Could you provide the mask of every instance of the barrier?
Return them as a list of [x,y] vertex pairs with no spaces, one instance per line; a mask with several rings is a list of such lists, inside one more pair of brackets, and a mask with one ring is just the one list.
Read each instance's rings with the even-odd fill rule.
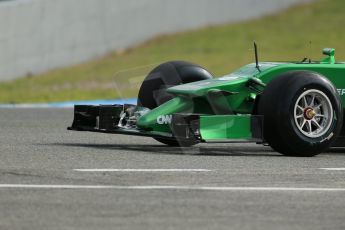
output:
[[0,2],[0,80],[7,80],[32,73],[37,73],[60,67],[71,65],[101,56],[110,51],[121,50],[142,42],[157,35],[190,29],[207,25],[223,23],[231,21],[237,21],[264,15],[305,0],[188,0],[176,0],[172,1],[152,0],[58,0],[9,0]]

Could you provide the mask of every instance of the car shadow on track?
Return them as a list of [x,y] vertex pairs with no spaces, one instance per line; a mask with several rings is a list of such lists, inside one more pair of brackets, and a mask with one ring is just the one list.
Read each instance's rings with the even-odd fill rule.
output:
[[344,155],[345,153],[345,148],[343,147],[334,147],[336,148],[331,148],[324,154],[330,155],[328,154],[334,155],[338,154],[340,155]]
[[121,150],[138,152],[142,152],[154,154],[182,155],[193,155],[216,156],[261,156],[280,157],[283,156],[274,151],[269,147],[261,146],[257,147],[242,145],[244,146],[210,146],[204,147],[204,146],[182,147],[172,147],[160,145],[119,144],[97,144],[75,143],[52,143],[48,145],[51,145],[69,147],[73,147],[92,148],[100,150]]

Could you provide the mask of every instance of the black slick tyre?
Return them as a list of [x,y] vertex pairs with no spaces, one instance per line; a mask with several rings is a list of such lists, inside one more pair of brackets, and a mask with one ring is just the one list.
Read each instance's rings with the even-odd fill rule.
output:
[[258,109],[258,114],[264,116],[264,136],[265,140],[273,149],[282,154],[290,156],[302,156],[307,157],[316,155],[328,149],[335,140],[341,131],[343,120],[343,112],[340,97],[335,87],[328,79],[317,73],[306,71],[289,71],[278,76],[269,82],[260,98]]
[[[148,75],[143,82],[139,91],[137,104],[140,106],[146,107],[150,109],[153,109],[166,102],[172,99],[174,96],[166,92],[167,88],[181,84],[184,84],[204,80],[211,79],[212,75],[208,71],[201,67],[192,63],[187,62],[183,61],[170,61],[162,64],[153,69]],[[190,146],[196,144],[193,142],[182,142],[177,140],[154,138],[158,141],[164,144],[171,146]]]

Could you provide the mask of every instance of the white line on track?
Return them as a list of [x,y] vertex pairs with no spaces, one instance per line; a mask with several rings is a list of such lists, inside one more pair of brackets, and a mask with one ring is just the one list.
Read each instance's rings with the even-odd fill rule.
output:
[[270,192],[272,191],[289,192],[345,192],[345,188],[335,188],[301,187],[221,187],[199,186],[161,186],[157,185],[137,186],[126,186],[104,185],[59,185],[37,184],[0,184],[0,189],[102,189],[125,190],[175,190],[198,191],[259,191],[265,191]]
[[203,169],[74,169],[74,171],[83,172],[210,172],[213,170]]
[[334,171],[345,171],[345,168],[319,168],[323,170]]

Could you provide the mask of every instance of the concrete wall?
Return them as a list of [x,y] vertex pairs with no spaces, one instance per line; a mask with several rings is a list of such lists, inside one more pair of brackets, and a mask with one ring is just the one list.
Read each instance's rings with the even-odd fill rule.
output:
[[0,1],[0,80],[7,80],[30,73],[36,73],[85,61],[104,54],[110,51],[123,49],[146,40],[159,34],[180,31],[211,24],[242,20],[267,14],[295,3],[299,3],[306,0],[10,0],[8,1]]

